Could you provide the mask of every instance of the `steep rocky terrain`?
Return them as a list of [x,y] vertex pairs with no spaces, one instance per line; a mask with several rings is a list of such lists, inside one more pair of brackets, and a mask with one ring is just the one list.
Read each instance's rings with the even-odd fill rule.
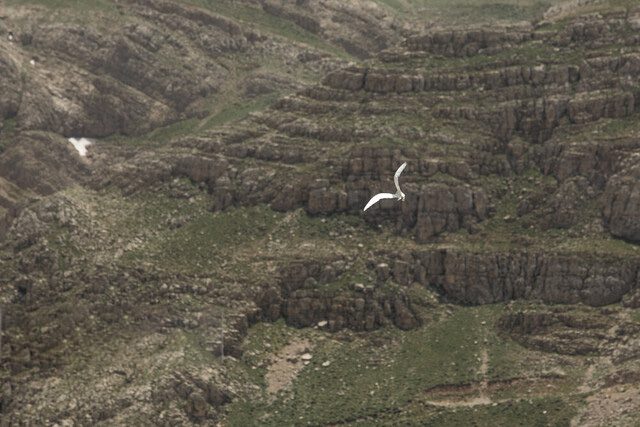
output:
[[[532,425],[630,425],[640,414],[640,314],[640,5],[633,1],[579,1],[551,4],[506,1],[493,17],[500,25],[458,26],[464,19],[432,20],[467,10],[461,2],[386,2],[224,1],[100,0],[70,9],[65,2],[9,2],[0,19],[0,234],[0,294],[2,306],[1,419],[8,424],[313,425],[363,424],[510,425],[526,418]],[[387,200],[363,214],[361,209],[372,194],[393,189],[392,173],[403,160],[409,163],[400,181],[407,198],[403,203]],[[95,137],[87,157],[79,156],[66,137]]]
[[[71,3],[42,1],[10,3],[1,13],[0,69],[1,75],[0,126],[4,135],[0,150],[8,150],[14,130],[51,132],[68,137],[104,137],[112,135],[141,135],[166,125],[187,119],[200,119],[197,127],[206,128],[229,119],[229,113],[241,103],[248,112],[272,103],[280,93],[293,91],[319,79],[327,71],[341,66],[351,59],[369,56],[399,41],[403,30],[390,14],[374,4],[345,6],[338,2],[301,7],[273,2],[205,2],[198,7],[185,3],[160,0],[122,1],[93,0],[77,7]],[[22,190],[31,189],[10,177],[11,173],[3,169],[0,174],[9,183],[2,183],[3,207],[16,204],[15,186]],[[43,177],[41,186],[60,190],[60,179],[47,180]],[[48,174],[57,174],[55,165],[47,165]]]

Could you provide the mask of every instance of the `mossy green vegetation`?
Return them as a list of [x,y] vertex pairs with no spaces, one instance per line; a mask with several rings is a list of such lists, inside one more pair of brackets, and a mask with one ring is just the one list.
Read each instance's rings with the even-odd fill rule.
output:
[[211,112],[201,119],[196,117],[177,121],[166,126],[161,127],[142,135],[133,136],[115,135],[102,140],[108,143],[150,147],[155,147],[165,145],[178,138],[197,133],[245,119],[251,112],[264,110],[274,103],[281,96],[279,91],[249,99],[242,99],[222,97],[215,103],[217,107],[213,106]]
[[6,0],[6,4],[10,6],[16,6],[28,4],[43,6],[53,9],[72,9],[77,13],[101,11],[112,12],[116,11],[116,3],[109,0]]
[[598,123],[600,126],[598,131],[603,133],[606,138],[614,138],[623,136],[640,135],[640,114],[634,114],[624,118],[618,119],[603,119]]
[[257,29],[278,35],[295,42],[307,44],[321,50],[334,54],[339,57],[350,58],[350,55],[343,50],[330,45],[315,34],[307,30],[284,18],[268,13],[258,5],[253,5],[238,3],[231,0],[183,0],[187,3],[202,7],[216,13],[236,19],[246,24],[253,26]]
[[[137,247],[123,257],[123,261],[128,263],[149,260],[176,271],[209,271],[223,263],[230,266],[234,264],[233,253],[242,246],[246,247],[256,240],[262,240],[273,227],[280,216],[266,207],[239,208],[220,213],[212,213],[202,205],[204,196],[200,194],[189,200],[174,199],[161,196],[147,199],[136,204],[134,218],[143,218],[147,225],[155,229],[153,235],[144,246]],[[177,218],[181,225],[177,227],[171,225],[172,218]],[[138,228],[135,224],[130,228]]]
[[497,21],[518,21],[539,19],[544,11],[551,6],[553,2],[542,0],[505,0],[499,1],[483,0],[471,2],[463,0],[448,1],[444,0],[376,0],[379,4],[400,14],[418,16],[425,19],[432,19],[437,18],[460,24],[466,24],[491,23]]
[[264,110],[275,102],[281,95],[278,91],[273,93],[257,97],[253,99],[242,101],[236,101],[224,107],[201,121],[199,129],[209,129],[241,120],[247,117],[251,112]]
[[[457,0],[453,2],[453,7],[447,12],[450,19],[455,19],[458,14],[467,17],[474,16],[474,10],[479,18],[477,22],[491,22],[492,20],[519,21],[527,20],[532,21],[538,21],[542,19],[543,15],[550,7],[559,4],[551,0],[505,0],[496,2],[486,0],[470,3],[463,0]],[[563,9],[557,21],[553,21],[550,25],[562,25],[569,19],[578,15],[583,15],[591,13],[606,13],[619,12],[623,13],[638,5],[637,0],[603,0],[592,2],[585,2],[581,4],[574,4],[572,8]],[[445,8],[448,3],[444,0],[409,0],[415,2],[438,4]]]
[[13,141],[16,135],[16,118],[10,118],[4,120],[0,129],[0,153],[7,149]]
[[[543,362],[524,365],[513,362],[523,360],[533,361],[539,355],[497,334],[495,322],[504,311],[503,304],[478,307],[461,307],[425,312],[429,320],[420,329],[404,332],[388,328],[364,335],[348,333],[349,339],[341,339],[314,329],[295,330],[280,322],[251,328],[245,343],[247,367],[262,365],[258,372],[265,373],[269,354],[273,354],[290,340],[305,338],[314,342],[312,362],[299,373],[289,389],[269,397],[265,391],[261,400],[237,400],[228,407],[227,422],[231,425],[286,425],[292,423],[315,425],[335,424],[366,425],[373,423],[393,425],[398,424],[461,425],[480,419],[479,425],[488,425],[497,420],[499,425],[518,425],[527,419],[527,425],[567,425],[574,413],[578,397],[573,395],[576,381],[572,381],[578,370],[570,370],[562,387],[548,379],[547,366]],[[506,381],[524,377],[537,379],[542,389],[534,393],[521,389],[521,394],[501,395],[490,389],[483,389],[483,381]],[[447,394],[432,395],[431,389],[447,388]],[[487,353],[487,365],[483,366],[483,352]],[[264,380],[258,380],[260,386],[265,387]],[[487,401],[476,401],[482,395]]]
[[[466,425],[485,426],[546,426],[550,425],[561,426],[568,426],[576,411],[576,403],[571,399],[564,399],[559,397],[539,398],[527,400],[516,400],[512,402],[474,407],[464,407],[456,409],[440,408],[423,408],[421,413],[397,416],[390,415],[383,418],[380,423],[376,420],[377,425],[409,425],[458,426]],[[366,421],[353,425],[367,425]]]

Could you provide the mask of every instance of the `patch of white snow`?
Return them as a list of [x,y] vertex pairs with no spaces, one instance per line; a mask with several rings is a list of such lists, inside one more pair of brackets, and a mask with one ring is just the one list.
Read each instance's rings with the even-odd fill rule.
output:
[[86,156],[87,152],[87,147],[93,143],[89,140],[85,138],[69,138],[68,140],[71,142],[78,152],[79,152],[80,156]]

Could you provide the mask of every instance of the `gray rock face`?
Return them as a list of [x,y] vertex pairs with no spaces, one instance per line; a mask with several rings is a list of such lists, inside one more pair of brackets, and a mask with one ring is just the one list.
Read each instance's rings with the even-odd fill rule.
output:
[[3,240],[11,223],[19,214],[20,209],[26,204],[26,200],[52,194],[70,185],[87,182],[90,174],[90,168],[86,160],[81,158],[71,144],[64,138],[50,134],[25,132],[19,135],[0,155],[0,208],[6,209],[7,215],[0,215],[0,241]]
[[640,308],[640,289],[635,289],[635,290],[626,295],[625,296],[622,301],[622,304],[627,307],[634,308]]
[[323,3],[308,1],[265,0],[261,2],[263,10],[270,14],[283,18],[306,30],[323,38],[339,46],[350,54],[360,58],[366,58],[383,49],[400,41],[400,31],[402,24],[383,7],[375,3],[367,2],[344,2],[331,0]]
[[[640,107],[638,37],[627,30],[638,18],[600,16],[547,28],[436,30],[408,38],[401,49],[388,50],[367,65],[335,69],[344,62],[307,44],[283,42],[285,35],[272,36],[207,9],[164,0],[112,1],[115,17],[104,20],[104,28],[56,22],[40,13],[37,25],[25,25],[13,45],[0,38],[0,137],[19,135],[0,154],[0,206],[11,211],[0,233],[8,245],[0,248],[2,302],[10,301],[2,343],[12,352],[4,367],[14,374],[1,386],[1,405],[9,423],[47,425],[72,412],[79,423],[116,422],[123,411],[143,410],[153,424],[179,425],[216,423],[231,398],[257,396],[261,390],[245,390],[224,375],[243,353],[243,339],[253,322],[283,319],[292,326],[369,331],[389,325],[408,330],[422,325],[422,305],[437,301],[434,290],[448,303],[483,304],[521,299],[566,304],[638,306],[640,261],[626,243],[618,255],[593,251],[557,253],[536,241],[535,233],[555,226],[557,235],[609,238],[605,233],[640,242],[638,180],[634,119]],[[264,1],[243,0],[239,5],[308,31],[314,41],[364,57],[399,40],[396,24],[378,5],[357,9],[354,2]],[[632,337],[621,347],[607,334],[615,322],[563,314],[564,306],[505,315],[499,326],[525,346],[565,354],[610,355],[615,363],[638,357],[638,330],[622,322],[616,335]],[[257,255],[234,250],[232,263],[206,269],[199,264],[158,265],[155,258],[183,243],[197,254],[202,243],[192,221],[206,208],[216,211],[258,204],[288,213],[285,225],[267,231],[281,234],[273,240],[253,242]],[[134,369],[80,371],[81,380],[95,378],[115,385],[60,400],[82,406],[48,406],[55,381],[43,385],[39,374],[72,356],[56,353],[60,343],[80,355],[103,330],[114,335],[110,344],[137,344],[154,357],[140,357],[141,371],[162,373],[137,382]],[[105,136],[114,133],[139,134],[179,119],[204,116],[221,90],[252,100],[229,113],[243,115],[277,90],[298,90],[267,109],[210,130],[203,121],[176,139],[160,131],[138,145],[106,140],[86,159],[80,159],[62,136]],[[125,231],[100,216],[100,207],[140,208],[145,202],[143,196],[173,197],[199,211],[179,215],[168,206],[157,223]],[[336,236],[336,250],[323,248],[302,261],[290,261],[300,253],[280,235],[301,225],[300,215],[337,216],[324,224]],[[376,191],[394,191],[393,172],[403,160],[410,164],[400,181],[408,199],[382,202],[363,215],[362,207]],[[477,249],[494,230],[509,236],[517,250]],[[309,88],[291,79],[326,70],[323,83]],[[410,251],[384,245],[387,230]],[[79,182],[91,187],[58,195],[52,193]],[[19,210],[17,200],[40,196],[44,199]],[[347,230],[331,230],[333,220],[349,223]],[[355,240],[372,235],[372,248]],[[110,206],[97,205],[105,193]],[[305,230],[291,241],[305,241]]]
[[491,50],[495,51],[506,46],[517,44],[531,39],[534,37],[531,26],[527,25],[520,28],[516,27],[508,30],[504,29],[456,30],[436,30],[422,36],[409,37],[406,41],[406,45],[409,50],[414,51],[426,51],[448,56],[465,56],[477,54],[481,50]]
[[617,258],[613,257],[605,259],[587,255],[579,255],[519,252],[489,254],[460,252],[453,250],[433,250],[413,253],[409,274],[402,269],[400,274],[392,278],[397,282],[406,285],[416,282],[439,289],[448,298],[456,302],[466,304],[483,304],[520,299],[540,300],[550,303],[572,304],[579,303],[595,306],[601,306],[620,301],[624,295],[639,285],[640,259]]
[[38,133],[28,133],[20,136],[0,157],[0,176],[20,188],[29,190],[41,195],[48,195],[67,186],[72,183],[84,180],[88,174],[90,167],[79,157],[77,152],[67,140],[58,136]]
[[554,227],[563,228],[569,227],[575,223],[579,215],[579,210],[580,206],[587,198],[589,193],[593,193],[588,186],[588,181],[582,177],[577,177],[572,179],[565,181],[554,195],[551,203],[553,208],[551,222]]
[[412,310],[410,301],[403,293],[393,296],[369,294],[359,295],[352,292],[341,292],[328,296],[321,290],[298,290],[291,293],[285,300],[283,313],[284,317],[289,324],[299,327],[308,327],[316,324],[323,319],[328,319],[328,330],[335,331],[346,328],[358,331],[370,331],[391,323],[401,329],[411,329],[416,327],[420,324],[420,320]]
[[[393,262],[393,269],[383,262],[375,266],[374,276],[384,283],[388,280],[403,286],[416,283],[437,289],[449,300],[464,304],[487,304],[517,299],[540,300],[549,303],[572,304],[582,303],[593,306],[602,306],[617,302],[639,285],[640,259],[608,258],[563,254],[533,253],[506,253],[478,254],[448,250],[434,250],[405,254]],[[314,280],[310,285],[310,278],[321,277],[322,266],[315,263],[293,263],[281,270],[281,290],[270,289],[257,302],[266,317],[272,320],[282,316],[295,326],[312,326],[327,318],[330,330],[337,330],[345,327],[356,330],[371,330],[390,322],[403,329],[415,328],[421,321],[414,313],[411,300],[401,291],[395,294],[380,293],[375,287],[363,286],[355,291],[323,291],[323,284]]]
[[527,309],[514,310],[502,316],[497,323],[498,328],[526,347],[532,348],[542,351],[570,355],[610,356],[613,362],[617,364],[638,357],[638,342],[640,335],[640,328],[636,323],[630,322],[614,310],[605,308],[597,309],[578,307],[563,310]]
[[471,229],[472,225],[486,218],[487,210],[487,202],[484,192],[480,189],[475,190],[466,186],[458,186],[454,187],[442,185],[428,185],[418,195],[417,200],[413,197],[409,199],[407,205],[402,207],[403,212],[409,212],[403,218],[404,222],[410,224],[415,214],[415,235],[418,241],[425,242],[431,237],[446,231],[456,231],[462,228]]
[[[583,318],[576,318],[570,315],[565,315],[541,311],[537,312],[520,311],[512,314],[505,315],[498,321],[498,327],[523,345],[543,351],[571,355],[594,355],[611,353],[603,350],[601,345],[604,340],[604,332],[610,323],[599,319],[595,321]],[[571,334],[572,339],[567,339],[553,333],[553,331],[564,331],[567,336]]]
[[[411,300],[403,290],[391,291],[383,291],[358,283],[350,289],[324,289],[328,284],[336,280],[344,269],[344,264],[340,259],[324,266],[316,262],[296,262],[283,266],[280,270],[280,289],[269,288],[262,293],[257,302],[266,317],[273,320],[281,315],[289,324],[300,327],[315,326],[319,321],[327,320],[329,330],[334,331],[346,328],[358,331],[370,331],[391,323],[401,329],[411,329],[420,325],[422,321],[413,308]],[[326,269],[331,266],[332,274],[327,276]]]
[[1,55],[0,60],[0,91],[3,94],[0,97],[0,123],[5,119],[15,116],[19,110],[21,101],[22,83],[20,77],[19,67],[12,58]]
[[635,242],[640,242],[640,166],[634,166],[634,167],[615,175],[608,181],[604,196],[604,204],[603,215],[611,233],[616,236]]

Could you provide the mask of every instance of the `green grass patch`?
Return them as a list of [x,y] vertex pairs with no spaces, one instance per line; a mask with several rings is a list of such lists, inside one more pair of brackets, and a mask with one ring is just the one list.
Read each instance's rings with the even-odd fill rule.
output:
[[325,238],[330,236],[330,233],[340,230],[350,229],[354,231],[358,228],[364,225],[364,221],[360,216],[348,214],[336,214],[329,216],[312,216],[302,212],[296,219],[296,227],[304,237],[313,238]]
[[[164,229],[149,243],[127,254],[124,259],[128,262],[135,262],[149,258],[160,265],[175,271],[205,271],[219,265],[229,264],[228,271],[237,273],[236,269],[249,268],[245,264],[234,262],[234,248],[247,245],[266,236],[281,215],[275,213],[265,206],[257,206],[248,208],[235,208],[222,212],[212,213],[202,208],[180,209],[173,211],[176,216],[187,215],[186,223],[181,228],[171,229],[166,225],[168,216],[164,216],[155,224]],[[165,208],[160,212],[168,212]]]
[[194,129],[198,124],[199,120],[195,118],[179,121],[169,125],[155,129],[145,136],[146,139],[152,142],[161,144],[166,143],[177,137],[192,133]]
[[[509,379],[515,376],[541,376],[550,368],[543,363],[512,367],[519,359],[534,360],[539,355],[497,334],[494,324],[504,311],[504,305],[456,308],[448,313],[441,309],[431,313],[432,320],[417,330],[402,332],[394,328],[383,329],[365,335],[351,334],[351,339],[339,341],[312,329],[298,330],[286,327],[282,322],[269,325],[259,325],[251,329],[245,345],[246,365],[260,365],[293,337],[305,337],[315,343],[312,362],[302,370],[289,390],[270,398],[266,396],[258,400],[237,400],[230,405],[227,420],[228,425],[323,425],[332,424],[365,425],[375,424],[390,425],[407,424],[452,425],[566,425],[573,416],[578,400],[570,395],[576,385],[571,376],[561,386],[550,389],[541,386],[539,394],[530,394],[525,390],[515,389],[513,393],[495,395],[496,403],[469,407],[462,406],[438,407],[428,403],[426,392],[434,386],[450,386],[478,384],[482,381],[480,355],[485,348],[489,356],[488,379]],[[261,368],[253,371],[264,374],[267,370]],[[321,366],[324,361],[330,361],[329,366]],[[266,385],[259,377],[256,382]]]
[[3,120],[0,130],[0,154],[9,147],[14,140],[16,133],[16,128],[17,124],[15,118],[11,118]]
[[628,136],[636,136],[640,131],[640,114],[635,114],[624,118],[616,119],[602,119],[599,131],[600,132],[605,134],[607,138],[611,137]]
[[96,11],[113,12],[116,10],[116,3],[109,0],[6,0],[7,6],[22,6],[26,4],[38,5],[53,9],[71,9],[75,12],[92,12]]
[[196,118],[192,118],[175,122],[166,126],[157,128],[150,132],[139,136],[133,136],[115,135],[104,139],[104,141],[112,143],[139,146],[158,146],[165,145],[175,139],[207,130],[244,119],[251,113],[265,109],[271,105],[280,97],[280,93],[276,92],[248,100],[222,100],[222,105],[220,109],[202,119]]
[[184,120],[178,121],[162,127],[157,128],[152,131],[142,135],[130,136],[118,134],[104,138],[101,142],[121,145],[142,146],[158,146],[163,145],[176,138],[194,133],[194,130],[200,125],[200,120],[196,118],[192,118]]
[[335,55],[342,58],[351,59],[351,56],[342,49],[328,43],[315,34],[297,25],[288,19],[273,15],[256,6],[234,2],[230,0],[186,0],[187,3],[202,7],[216,13],[233,18],[258,29],[267,32],[280,36],[295,42],[306,44]]
[[280,97],[280,93],[275,92],[246,101],[236,101],[224,106],[221,110],[203,120],[200,126],[201,129],[208,129],[227,124],[244,119],[252,112],[265,109],[271,105]]
[[[251,408],[244,407],[260,420],[261,425],[288,425],[294,422],[310,423],[314,425],[345,422],[382,413],[404,405],[417,393],[434,385],[463,382],[477,379],[478,364],[473,345],[474,334],[480,335],[478,322],[473,322],[475,309],[458,310],[453,316],[417,330],[400,333],[394,328],[378,331],[372,334],[374,340],[384,344],[373,347],[368,339],[360,339],[344,344],[331,340],[320,342],[314,351],[314,361],[305,368],[294,383],[291,394],[280,395],[273,404],[257,403]],[[229,419],[231,425],[239,425],[236,413],[232,412]],[[320,367],[323,361],[331,361],[330,367]]]
[[[576,401],[559,397],[551,397],[517,401],[500,404],[453,409],[445,408],[427,408],[420,411],[398,416],[389,416],[384,418],[380,425],[418,425],[441,426],[527,426],[569,426],[576,412]],[[367,425],[364,423],[356,425]]]
[[379,4],[401,15],[433,20],[438,19],[457,24],[486,24],[497,21],[512,21],[533,20],[541,17],[543,12],[552,5],[552,1],[534,0],[482,0],[471,2],[463,0],[376,0]]

